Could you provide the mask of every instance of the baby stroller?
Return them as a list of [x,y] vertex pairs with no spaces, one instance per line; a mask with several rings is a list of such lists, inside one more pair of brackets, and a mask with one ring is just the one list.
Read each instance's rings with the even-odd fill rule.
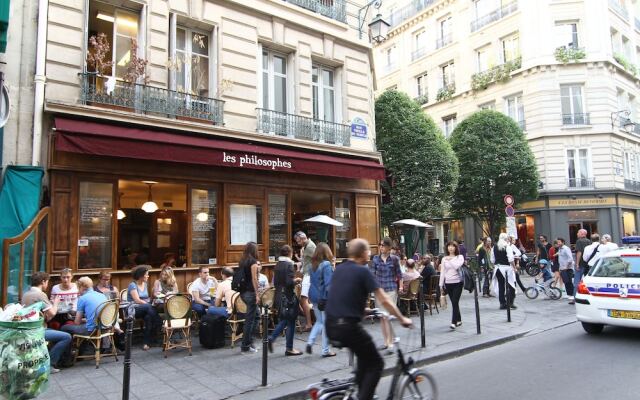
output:
[[[562,298],[562,291],[552,285],[553,281],[553,276],[548,267],[548,261],[542,258],[539,262],[540,273],[536,276],[534,285],[527,288],[524,294],[530,299],[536,299],[541,291],[550,299],[557,300]],[[538,281],[542,278],[542,284]]]

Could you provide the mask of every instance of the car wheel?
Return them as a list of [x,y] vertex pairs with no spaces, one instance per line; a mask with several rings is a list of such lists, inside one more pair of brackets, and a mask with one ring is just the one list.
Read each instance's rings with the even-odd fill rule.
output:
[[591,334],[598,334],[602,332],[605,325],[601,324],[596,324],[592,323],[582,322],[583,329],[588,333]]

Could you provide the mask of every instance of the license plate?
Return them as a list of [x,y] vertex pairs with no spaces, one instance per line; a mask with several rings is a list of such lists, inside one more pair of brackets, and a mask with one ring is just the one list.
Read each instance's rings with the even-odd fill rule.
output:
[[612,318],[634,319],[639,320],[640,320],[640,311],[635,311],[615,310],[608,310],[608,316]]

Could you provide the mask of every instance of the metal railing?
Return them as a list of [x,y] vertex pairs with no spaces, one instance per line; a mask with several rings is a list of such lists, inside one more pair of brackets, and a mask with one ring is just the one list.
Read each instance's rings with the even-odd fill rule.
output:
[[116,108],[121,108],[141,114],[156,114],[174,118],[184,118],[207,121],[217,125],[222,125],[224,121],[223,117],[224,101],[165,89],[141,84],[130,84],[117,80],[111,89],[106,84],[107,77],[101,77],[91,73],[81,73],[81,90],[80,103],[88,105],[98,105]]
[[298,6],[344,23],[346,23],[346,0],[285,0],[285,1]]
[[625,190],[633,191],[636,192],[640,192],[640,182],[635,180],[625,179],[624,182],[624,186]]
[[342,124],[291,114],[261,108],[257,108],[257,131],[261,133],[294,138],[349,147],[351,135],[349,125]]
[[384,65],[382,69],[382,74],[385,75],[389,74],[392,72],[396,71],[399,67],[398,63],[396,61],[395,63]]
[[436,49],[439,49],[452,43],[452,34],[450,33],[441,37],[436,40]]
[[562,114],[562,121],[563,125],[590,125],[590,117],[589,113],[574,113],[572,114]]
[[390,25],[390,29],[398,25],[408,18],[412,17],[433,4],[436,0],[413,0],[411,3],[397,10],[390,14],[386,20]]
[[626,8],[617,0],[609,0],[609,7],[616,11],[619,14],[626,20],[630,19],[629,18],[629,14]]
[[471,32],[474,32],[487,25],[513,13],[518,10],[518,1],[514,1],[501,7],[495,10],[484,16],[477,18],[475,21],[471,22]]
[[569,178],[567,181],[567,188],[570,189],[590,189],[595,188],[595,179],[593,178]]
[[414,61],[423,56],[427,53],[427,48],[428,47],[424,46],[420,48],[419,48],[412,52],[411,57],[411,61]]

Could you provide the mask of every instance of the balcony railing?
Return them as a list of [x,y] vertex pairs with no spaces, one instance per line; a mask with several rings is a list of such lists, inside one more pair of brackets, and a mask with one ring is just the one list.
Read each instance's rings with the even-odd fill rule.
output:
[[436,0],[413,0],[411,3],[393,12],[389,16],[386,20],[390,25],[391,29],[392,28],[400,24],[405,20],[417,14],[432,5]]
[[81,73],[81,90],[80,103],[87,105],[92,105],[110,108],[122,109],[142,114],[154,114],[166,116],[172,118],[207,121],[217,125],[222,125],[224,121],[223,116],[224,101],[165,89],[141,84],[131,84],[116,80],[114,87],[109,89],[106,84],[107,77],[103,77],[90,73]]
[[427,53],[427,49],[426,46],[422,46],[424,47],[419,48],[412,52],[411,57],[411,61],[414,61],[423,56]]
[[625,190],[633,191],[636,192],[640,192],[640,182],[635,180],[625,179],[624,182],[624,186]]
[[567,182],[567,188],[570,189],[591,189],[595,188],[595,179],[593,178],[569,178]]
[[330,18],[346,23],[346,0],[285,0],[285,1]]
[[562,121],[563,125],[590,125],[590,118],[589,113],[575,113],[571,114],[562,114]]
[[609,0],[609,7],[616,11],[619,14],[626,20],[630,19],[629,18],[629,14],[626,8],[617,0]]
[[452,35],[451,33],[441,37],[436,40],[436,49],[439,49],[452,43]]
[[639,31],[640,31],[640,19],[639,19],[636,17],[634,17],[635,29]]
[[471,32],[474,32],[487,25],[513,13],[518,10],[518,1],[514,1],[501,7],[484,16],[480,17],[471,23]]
[[414,99],[419,105],[423,105],[427,103],[428,103],[428,95],[426,91],[424,93],[414,98]]
[[385,75],[389,74],[392,72],[396,71],[398,68],[398,63],[396,62],[397,63],[388,64],[383,66],[382,69],[382,74]]
[[341,124],[292,114],[284,113],[272,110],[256,108],[258,122],[257,129],[259,133],[269,134],[294,138],[299,139],[344,146],[350,146],[350,142],[351,134],[349,125]]

